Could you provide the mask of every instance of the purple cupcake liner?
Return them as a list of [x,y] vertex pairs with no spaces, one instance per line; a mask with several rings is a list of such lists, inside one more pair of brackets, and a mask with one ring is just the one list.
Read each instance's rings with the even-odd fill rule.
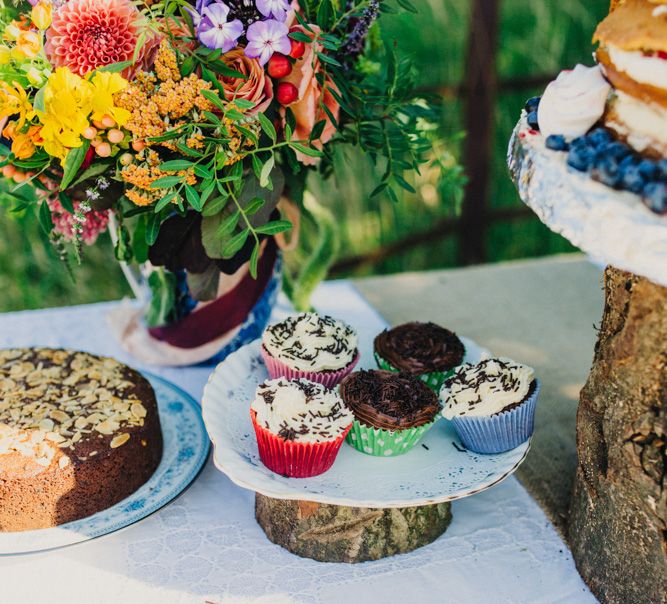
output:
[[491,416],[479,417],[464,416],[452,418],[452,423],[464,446],[471,451],[483,454],[492,454],[505,452],[517,447],[526,441],[532,436],[534,429],[534,420],[536,405],[541,386],[540,380],[535,379],[535,387],[534,391],[527,400],[517,407]]

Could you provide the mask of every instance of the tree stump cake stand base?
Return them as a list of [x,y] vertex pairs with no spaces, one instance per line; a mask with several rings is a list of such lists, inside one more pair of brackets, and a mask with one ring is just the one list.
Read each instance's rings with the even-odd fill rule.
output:
[[401,553],[407,553],[432,542],[445,532],[451,521],[451,503],[447,502],[416,507],[394,508],[361,508],[295,500],[277,499],[255,493],[255,513],[257,521],[270,540],[296,555],[324,562],[337,562],[354,563],[375,560]]
[[609,267],[605,271],[605,307],[591,372],[581,394],[577,417],[578,464],[569,524],[569,537],[577,569],[601,602],[632,604],[667,602],[667,493],[665,445],[667,438],[667,289],[628,272]]

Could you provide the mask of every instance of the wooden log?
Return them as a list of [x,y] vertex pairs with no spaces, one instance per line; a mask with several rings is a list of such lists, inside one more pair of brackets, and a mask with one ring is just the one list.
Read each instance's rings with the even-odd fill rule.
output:
[[627,272],[608,267],[605,273],[605,307],[590,377],[581,393],[577,419],[578,464],[570,516],[569,537],[578,571],[601,602],[632,604],[667,602],[667,483],[665,479],[667,424],[667,289]]
[[397,508],[363,508],[332,505],[306,501],[276,499],[256,494],[255,505],[256,519],[270,540],[297,555],[325,562],[340,562],[353,563],[379,559],[396,554],[408,552],[432,542],[444,533],[451,521],[451,503],[442,503],[417,507]]

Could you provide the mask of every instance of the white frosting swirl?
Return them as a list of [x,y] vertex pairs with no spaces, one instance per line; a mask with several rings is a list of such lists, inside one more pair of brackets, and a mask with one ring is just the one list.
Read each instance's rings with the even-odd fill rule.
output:
[[599,66],[589,67],[578,65],[572,70],[561,72],[556,79],[548,85],[541,99],[538,109],[538,122],[540,131],[544,137],[554,134],[559,134],[569,138],[573,138],[584,135],[603,115],[608,94],[611,88],[603,76]]
[[640,51],[626,51],[612,45],[608,45],[607,50],[610,59],[616,69],[623,72],[636,82],[649,85],[663,89],[667,89],[667,60],[663,59],[656,55],[646,55]]
[[331,390],[320,384],[304,380],[289,380],[284,377],[273,380],[268,380],[258,386],[251,407],[257,413],[256,418],[257,423],[272,433],[288,440],[313,443],[331,441],[337,439],[353,421],[353,414],[343,401],[337,390]]
[[506,358],[489,358],[475,365],[467,363],[463,365],[446,381],[441,390],[440,397],[443,404],[443,416],[447,419],[462,416],[471,416],[475,417],[490,416],[501,412],[506,408],[521,401],[528,393],[534,378],[534,369]]
[[350,364],[358,354],[357,345],[357,337],[353,329],[343,322],[328,316],[321,316],[316,313],[303,313],[288,318],[281,322],[267,327],[262,338],[262,344],[271,356],[278,359],[291,368],[300,371],[340,370]]

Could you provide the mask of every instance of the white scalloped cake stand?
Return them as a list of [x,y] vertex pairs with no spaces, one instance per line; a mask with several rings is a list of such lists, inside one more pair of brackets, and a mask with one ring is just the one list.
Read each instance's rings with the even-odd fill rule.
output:
[[627,192],[618,191],[592,180],[589,175],[567,167],[566,153],[546,149],[542,135],[530,130],[523,115],[514,130],[508,149],[508,164],[521,198],[550,229],[562,235],[597,261],[643,276],[659,285],[667,286],[667,216],[660,216],[645,207],[638,196]]
[[[261,342],[257,340],[232,354],[216,368],[204,390],[202,406],[204,421],[214,446],[214,461],[216,466],[238,485],[274,499],[301,500],[361,508],[395,508],[427,505],[450,501],[471,495],[495,485],[514,472],[527,455],[529,441],[511,451],[496,455],[480,455],[465,450],[449,422],[441,418],[413,450],[398,457],[382,458],[365,455],[344,443],[333,467],[322,475],[305,479],[286,478],[267,469],[259,459],[255,436],[249,415],[249,409],[257,384],[269,377],[259,354]],[[466,348],[466,361],[477,362],[488,352],[467,338],[461,338]]]

